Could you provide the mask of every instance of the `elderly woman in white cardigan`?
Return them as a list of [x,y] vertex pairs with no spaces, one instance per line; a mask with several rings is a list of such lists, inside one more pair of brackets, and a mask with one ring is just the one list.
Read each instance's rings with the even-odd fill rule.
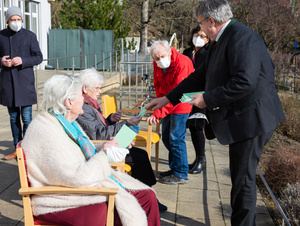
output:
[[[95,147],[78,125],[75,120],[83,111],[82,84],[66,76],[56,75],[49,79],[44,86],[43,106],[44,111],[35,117],[29,126],[21,145],[25,153],[29,181],[33,187],[57,185],[71,187],[90,187],[95,186],[120,188],[115,200],[115,225],[160,225],[159,213],[156,195],[151,188],[126,174],[113,170],[109,164],[106,151],[116,150],[112,146],[118,145],[113,141]],[[107,206],[106,197],[101,195],[46,195],[32,195],[32,201],[34,216],[61,225],[91,226],[105,225]]]

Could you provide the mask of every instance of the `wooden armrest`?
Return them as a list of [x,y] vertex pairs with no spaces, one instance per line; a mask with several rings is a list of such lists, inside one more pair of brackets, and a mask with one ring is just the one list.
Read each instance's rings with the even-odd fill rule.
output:
[[139,113],[139,110],[123,110],[120,112],[125,113]]
[[118,193],[119,189],[120,188],[114,188],[94,187],[74,188],[55,186],[46,186],[44,187],[36,187],[20,188],[19,190],[19,194],[22,195],[41,194],[90,194],[97,194],[114,195]]
[[99,143],[106,142],[110,140],[91,140],[94,144]]
[[[122,113],[138,113],[141,111],[137,109],[133,109],[131,110],[122,110]],[[154,111],[147,110],[146,113],[154,113]]]

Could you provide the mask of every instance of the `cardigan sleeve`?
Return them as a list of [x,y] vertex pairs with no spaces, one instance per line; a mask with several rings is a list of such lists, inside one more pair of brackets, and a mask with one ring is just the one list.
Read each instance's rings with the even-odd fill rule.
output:
[[76,120],[80,125],[89,137],[90,139],[95,140],[108,140],[112,137],[114,137],[123,125],[127,122],[126,120],[118,123],[112,124],[114,125],[105,126],[101,120],[96,110],[86,104],[83,105],[84,114],[80,115]]

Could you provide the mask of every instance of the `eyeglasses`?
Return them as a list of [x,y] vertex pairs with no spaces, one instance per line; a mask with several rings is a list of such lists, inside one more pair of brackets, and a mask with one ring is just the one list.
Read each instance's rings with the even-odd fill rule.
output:
[[99,86],[97,86],[90,89],[93,90],[95,92],[99,92],[101,89],[101,87]]
[[208,17],[204,18],[201,22],[198,22],[199,26],[201,27],[203,22],[207,19],[209,18]]
[[199,37],[203,39],[207,38],[208,37],[202,34],[200,35],[196,33],[192,36],[195,37]]

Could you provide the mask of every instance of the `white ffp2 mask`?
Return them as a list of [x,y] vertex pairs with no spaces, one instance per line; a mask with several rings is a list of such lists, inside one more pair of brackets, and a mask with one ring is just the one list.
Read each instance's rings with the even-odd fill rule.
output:
[[10,23],[9,26],[11,29],[12,30],[16,32],[18,32],[22,27],[22,22],[18,21],[14,21]]
[[166,57],[162,58],[160,60],[156,61],[158,67],[163,68],[161,69],[165,69],[169,67],[171,62],[169,58],[170,57]]
[[205,43],[204,39],[203,39],[199,37],[194,37],[193,39],[193,43],[195,47],[202,47],[206,44]]

